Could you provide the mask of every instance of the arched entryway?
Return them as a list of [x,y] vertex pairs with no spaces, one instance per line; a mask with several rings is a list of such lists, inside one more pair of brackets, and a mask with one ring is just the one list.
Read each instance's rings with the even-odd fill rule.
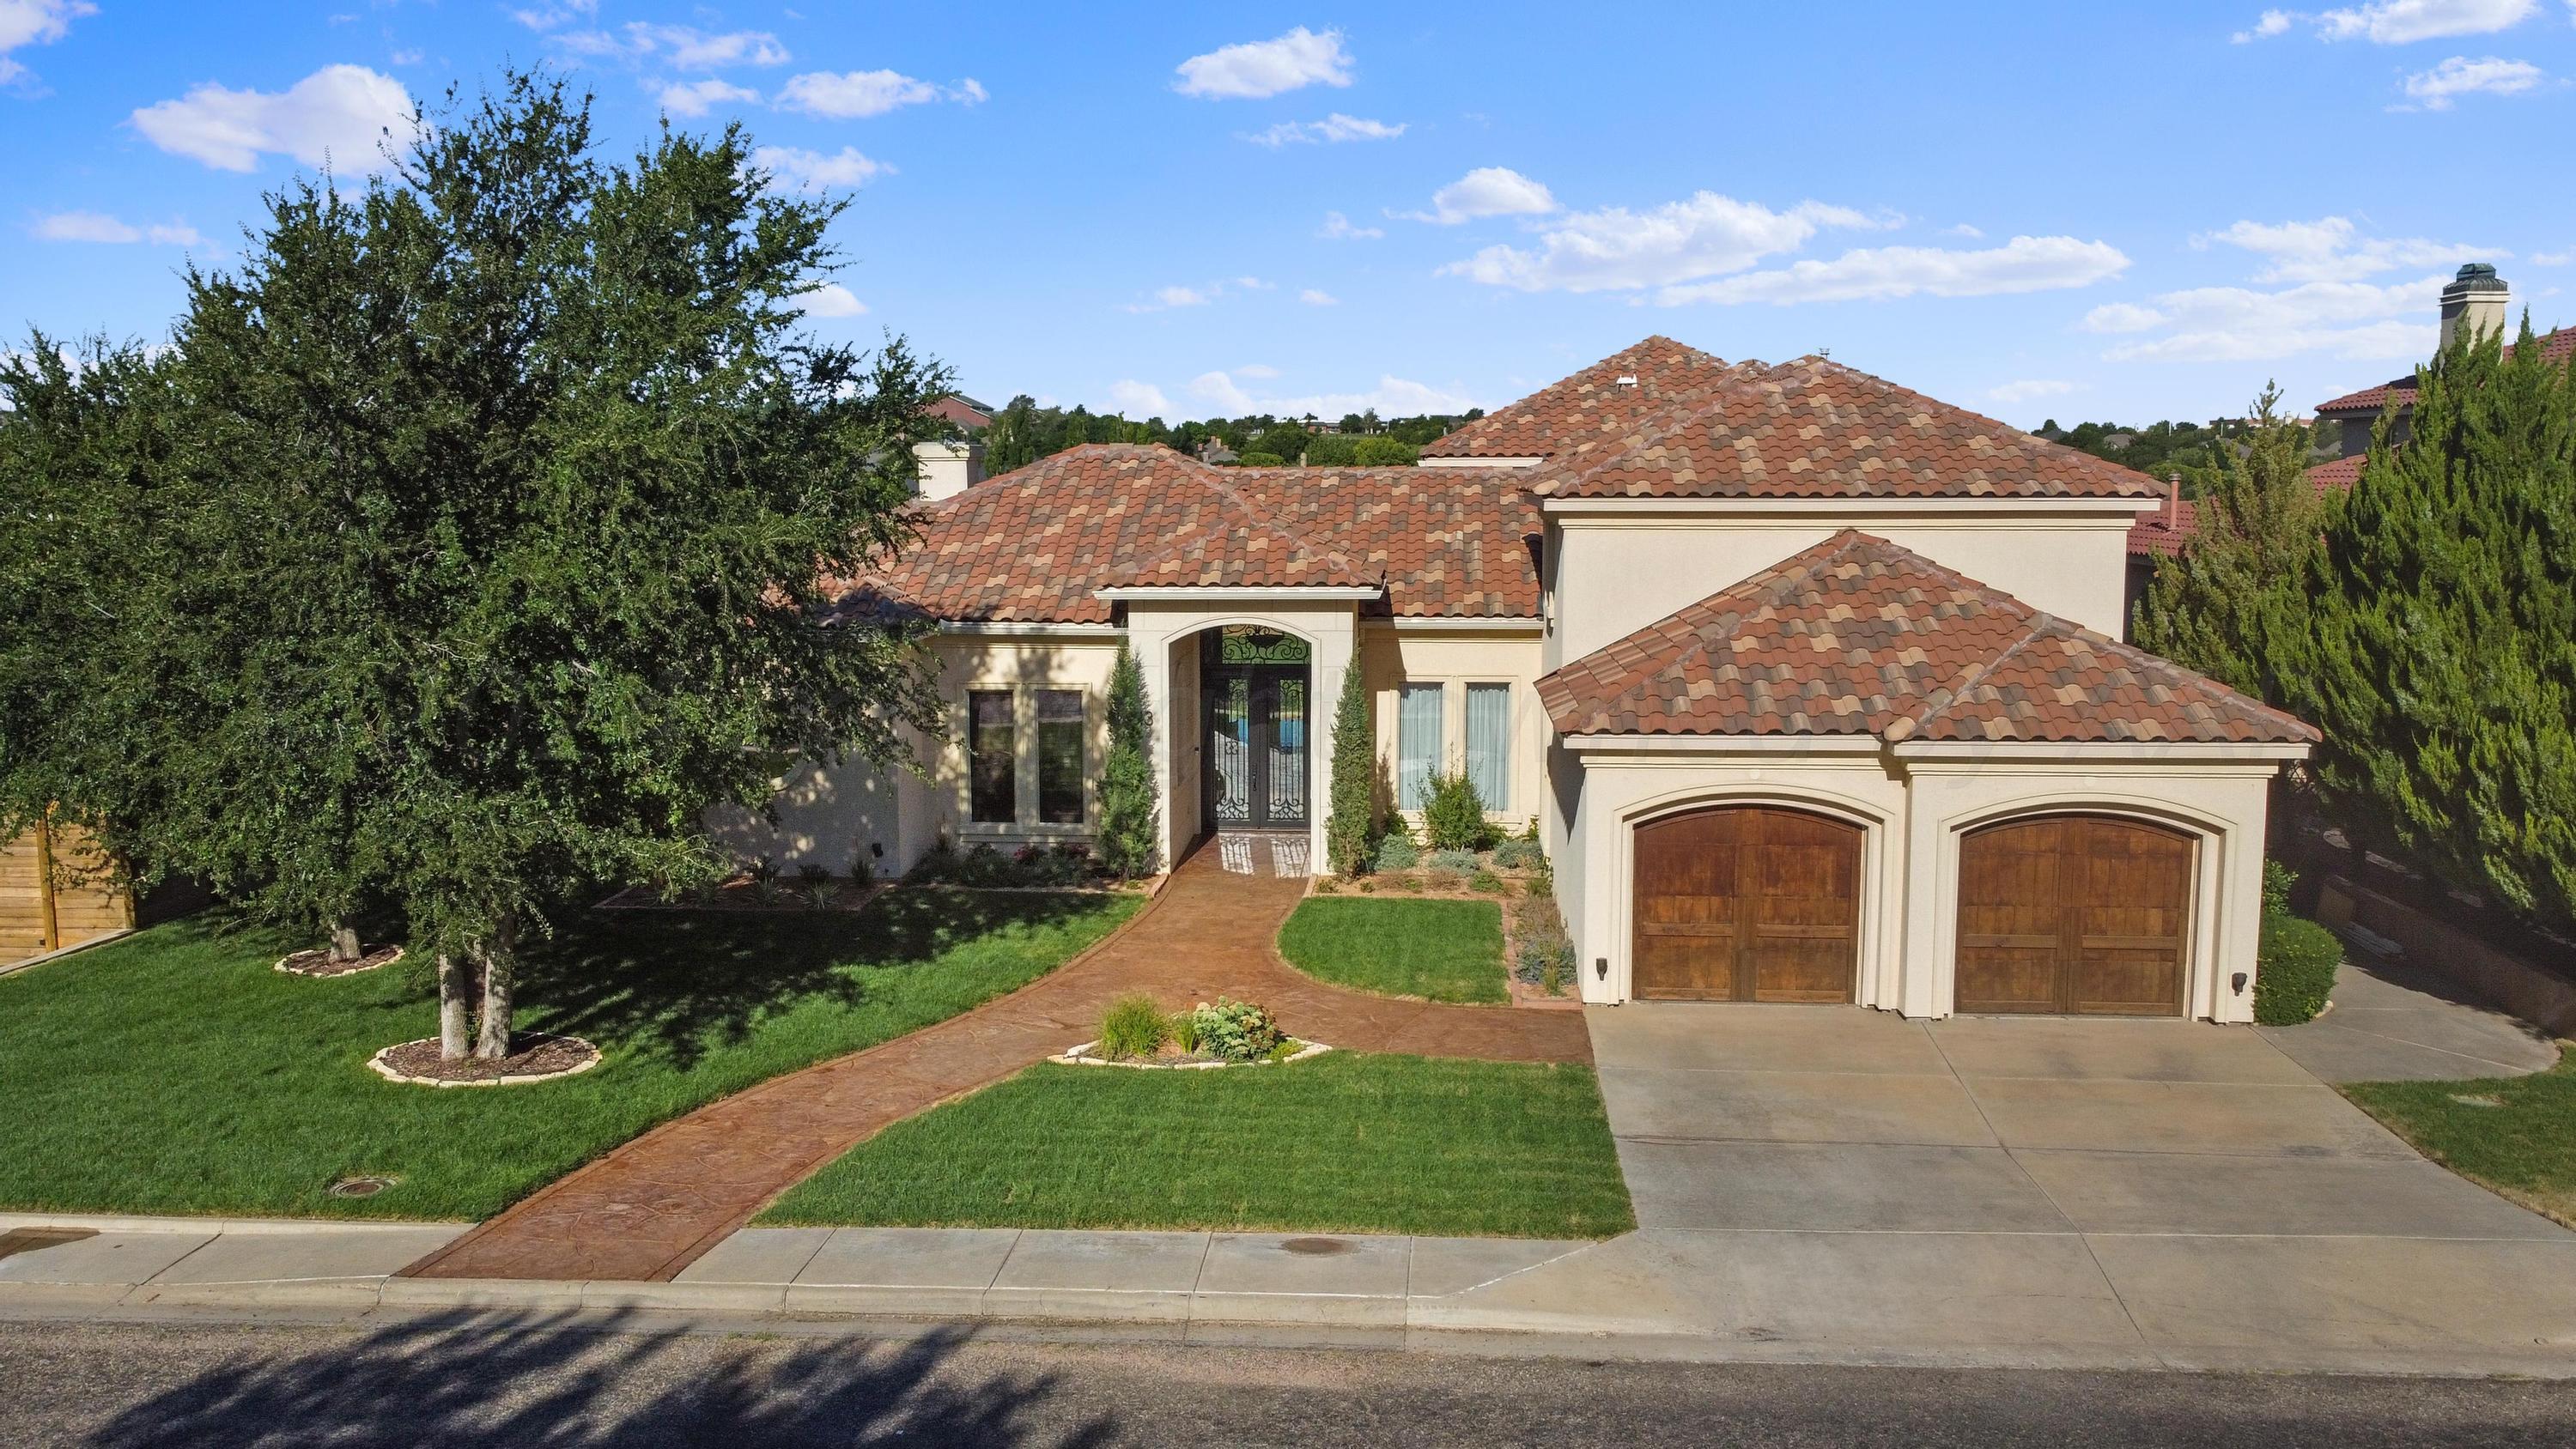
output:
[[1962,1012],[2179,1016],[2184,1010],[2196,841],[2186,832],[2138,820],[2107,815],[2063,814],[2012,821],[1975,830],[1961,840],[1955,1011]]
[[1313,707],[1310,645],[1295,635],[1254,625],[1238,624],[1212,628],[1199,635],[1198,669],[1202,702],[1202,819],[1206,828],[1219,832],[1307,831],[1313,820]]
[[1636,826],[1633,849],[1631,994],[1640,999],[1843,1003],[1853,999],[1857,970],[1862,828],[1816,813],[1768,805],[1726,805],[1664,816]]

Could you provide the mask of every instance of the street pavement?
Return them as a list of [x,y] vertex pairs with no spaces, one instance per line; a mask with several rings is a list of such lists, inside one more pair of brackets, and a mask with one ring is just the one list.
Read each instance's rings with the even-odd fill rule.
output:
[[1050,1345],[950,1332],[905,1340],[563,1330],[540,1318],[452,1317],[364,1327],[0,1325],[0,1446],[501,1445],[901,1445],[1110,1446],[1134,1444],[1518,1446],[1930,1446],[2257,1445],[2272,1446],[2565,1445],[2576,1416],[2576,1385],[2522,1381],[1618,1363],[1095,1343]]

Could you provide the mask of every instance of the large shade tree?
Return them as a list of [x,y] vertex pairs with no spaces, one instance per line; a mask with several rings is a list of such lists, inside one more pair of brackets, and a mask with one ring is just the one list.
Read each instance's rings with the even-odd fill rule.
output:
[[941,431],[927,411],[949,380],[895,339],[868,355],[804,335],[798,301],[828,278],[835,204],[772,191],[737,129],[709,139],[666,131],[642,154],[611,160],[593,142],[586,103],[544,76],[512,75],[499,91],[431,118],[391,171],[352,194],[327,181],[277,195],[236,272],[193,276],[169,368],[174,506],[147,619],[117,636],[101,668],[162,680],[161,759],[87,759],[63,793],[114,809],[149,794],[126,831],[144,855],[257,891],[277,910],[328,920],[379,893],[405,908],[414,940],[438,954],[445,1053],[508,1054],[515,954],[553,900],[597,879],[693,883],[728,867],[700,820],[718,801],[760,805],[790,758],[901,760],[904,730],[938,727],[929,674],[903,627],[862,618],[818,625],[833,586],[901,544],[916,441]]

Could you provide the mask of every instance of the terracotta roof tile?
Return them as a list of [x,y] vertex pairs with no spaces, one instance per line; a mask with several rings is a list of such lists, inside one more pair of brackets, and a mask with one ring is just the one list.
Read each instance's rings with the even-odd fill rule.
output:
[[1877,537],[1846,530],[1783,562],[1544,676],[1536,687],[1554,725],[1563,734],[1734,735],[1876,735],[1885,740],[2303,742],[2317,738],[2311,727],[2213,681],[2040,611]]
[[[1606,440],[1616,438],[1677,403],[1705,393],[1731,371],[1724,360],[1661,336],[1653,336],[1460,428],[1426,446],[1421,452],[1430,457],[1548,457],[1560,460],[1587,452]],[[1634,384],[1622,385],[1622,377],[1634,377]]]
[[[2382,384],[2343,395],[2318,405],[2315,410],[2319,415],[2352,414],[2375,416],[2394,401],[2404,408],[2412,408],[2417,388],[2416,376],[2411,373]],[[2554,363],[2563,363],[2576,353],[2576,326],[2540,335],[2543,360]],[[2510,357],[2515,345],[2508,343],[2503,350]]]
[[[2143,515],[2127,534],[2127,552],[2131,555],[2177,555],[2197,530],[2197,505],[2194,500],[2181,499],[2170,502],[2171,515],[2162,510]],[[2346,489],[2356,483],[2367,454],[2355,454],[2310,468],[2305,477],[2320,495]]]
[[1285,527],[1336,547],[1365,573],[1388,580],[1387,602],[1370,610],[1408,617],[1537,617],[1540,582],[1530,540],[1543,526],[1521,470],[1499,468],[1393,468],[1363,469],[1229,469],[1225,482]]
[[1534,491],[1558,498],[1875,497],[2038,497],[2151,498],[2160,486],[2154,479],[1820,357],[1774,366],[1744,365],[1708,393],[1636,421],[1625,435],[1570,463],[1539,468]]

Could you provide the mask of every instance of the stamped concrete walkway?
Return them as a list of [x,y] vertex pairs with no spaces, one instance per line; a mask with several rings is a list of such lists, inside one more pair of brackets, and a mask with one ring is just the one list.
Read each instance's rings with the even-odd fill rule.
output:
[[1111,999],[1146,990],[1173,1010],[1223,994],[1266,1005],[1289,1033],[1347,1049],[1521,1061],[1590,1061],[1590,1043],[1577,1013],[1436,1005],[1361,995],[1317,982],[1281,962],[1272,946],[1280,926],[1305,893],[1304,878],[1228,873],[1212,848],[1188,858],[1144,912],[1083,956],[1011,995],[903,1038],[772,1080],[665,1124],[540,1191],[408,1268],[408,1276],[477,1279],[666,1281],[746,1222],[776,1195],[887,1125],[989,1084],[1088,1038]]

